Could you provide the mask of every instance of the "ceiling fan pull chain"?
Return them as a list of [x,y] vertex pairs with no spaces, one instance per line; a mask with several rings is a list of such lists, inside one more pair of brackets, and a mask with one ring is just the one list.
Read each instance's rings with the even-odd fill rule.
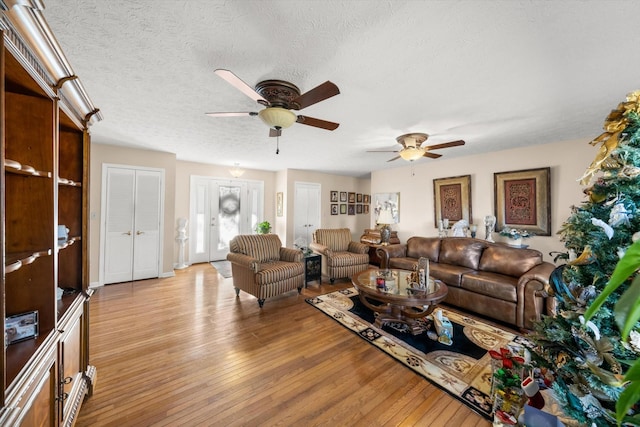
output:
[[277,138],[277,147],[276,154],[279,154],[279,135]]

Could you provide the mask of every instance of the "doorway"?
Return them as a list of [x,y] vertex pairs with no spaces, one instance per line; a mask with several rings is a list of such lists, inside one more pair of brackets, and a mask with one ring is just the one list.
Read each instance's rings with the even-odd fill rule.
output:
[[317,183],[295,182],[294,187],[295,194],[294,201],[294,241],[298,246],[302,246],[304,240],[304,246],[308,246],[313,240],[313,234],[317,228],[320,228],[321,216],[320,210],[321,202],[321,185]]
[[189,256],[190,263],[208,262],[225,259],[229,249],[229,243],[237,234],[248,234],[252,233],[257,223],[261,221],[263,213],[263,182],[232,179],[222,179],[198,176],[191,176]]
[[102,211],[101,240],[103,244],[101,255],[101,283],[108,284],[159,277],[161,254],[163,215],[164,170],[160,169],[104,164],[103,168],[102,187]]

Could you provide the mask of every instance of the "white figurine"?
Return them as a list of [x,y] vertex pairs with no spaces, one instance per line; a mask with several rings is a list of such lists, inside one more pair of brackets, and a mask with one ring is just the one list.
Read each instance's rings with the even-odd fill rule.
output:
[[493,237],[492,239],[492,234],[494,230],[496,222],[496,217],[492,215],[488,215],[484,217],[485,231],[485,240],[490,242],[494,242]]
[[468,226],[468,224],[466,220],[463,219],[458,221],[453,225],[452,230],[452,236],[455,237],[465,237],[466,235],[466,229]]

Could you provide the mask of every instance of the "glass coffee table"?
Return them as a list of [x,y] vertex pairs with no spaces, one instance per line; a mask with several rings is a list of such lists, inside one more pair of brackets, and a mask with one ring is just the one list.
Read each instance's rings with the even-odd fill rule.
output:
[[411,334],[416,335],[424,331],[423,325],[416,321],[429,315],[446,296],[448,291],[446,284],[441,281],[430,278],[429,283],[425,288],[421,288],[416,284],[410,281],[412,271],[391,269],[387,270],[369,269],[352,276],[352,283],[359,293],[360,301],[375,313],[375,325],[381,329],[388,322],[401,322],[407,325]]

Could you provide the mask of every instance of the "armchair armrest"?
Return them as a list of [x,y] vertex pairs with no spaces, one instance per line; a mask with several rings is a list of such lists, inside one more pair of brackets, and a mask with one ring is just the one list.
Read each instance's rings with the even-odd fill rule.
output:
[[281,247],[280,250],[280,260],[290,262],[302,262],[303,255],[302,251],[296,249]]
[[545,291],[549,289],[549,279],[551,274],[555,268],[555,265],[547,262],[542,262],[544,263],[539,264],[532,268],[521,276],[518,281],[519,286],[525,285],[528,282],[534,280],[539,282],[543,284]]
[[227,260],[231,262],[232,264],[236,264],[240,266],[251,270],[255,273],[259,272],[260,266],[260,262],[256,259],[244,254],[236,253],[227,253]]
[[349,241],[348,251],[354,253],[360,254],[364,254],[368,253],[369,247],[369,246],[363,243],[352,241],[350,243]]
[[320,244],[320,243],[313,242],[309,244],[309,248],[315,252],[325,256],[329,257],[333,255],[333,252],[325,245]]
[[381,268],[388,268],[390,258],[394,258],[405,257],[407,248],[405,244],[392,244],[394,245],[381,246],[377,248],[376,253],[381,260]]

